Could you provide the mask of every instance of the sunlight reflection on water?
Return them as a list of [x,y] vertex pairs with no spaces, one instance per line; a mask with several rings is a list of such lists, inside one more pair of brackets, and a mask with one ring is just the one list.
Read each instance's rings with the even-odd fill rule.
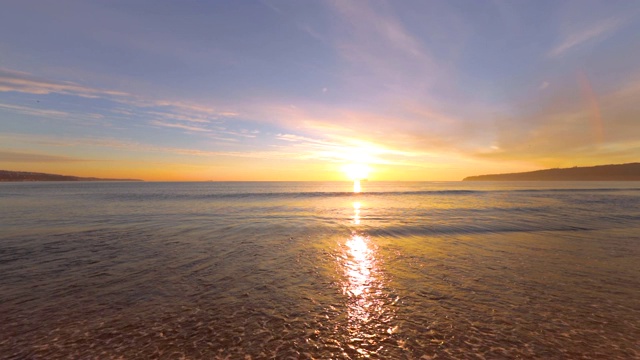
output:
[[[342,291],[348,298],[347,308],[348,316],[348,330],[352,349],[365,356],[373,355],[382,348],[380,341],[397,331],[397,327],[391,327],[390,323],[393,317],[389,310],[389,304],[385,304],[386,295],[383,289],[384,284],[381,265],[377,257],[377,252],[369,237],[354,231],[345,243],[341,266],[345,276],[345,280],[342,285]],[[359,226],[361,202],[353,202],[354,214],[353,223]]]
[[357,180],[354,180],[353,191],[355,193],[360,193],[361,191],[361,183],[359,179],[355,179]]
[[361,203],[359,202],[353,202],[354,214],[353,218],[353,222],[355,225],[359,225],[360,223],[360,213]]

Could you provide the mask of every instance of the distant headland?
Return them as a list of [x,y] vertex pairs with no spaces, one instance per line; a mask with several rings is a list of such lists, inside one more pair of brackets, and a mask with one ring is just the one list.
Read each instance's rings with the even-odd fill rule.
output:
[[0,182],[14,182],[37,181],[144,181],[137,179],[108,179],[89,177],[82,177],[62,175],[31,172],[22,172],[14,171],[0,170]]
[[640,181],[640,163],[629,163],[625,164],[605,165],[587,167],[558,168],[518,173],[495,174],[474,176],[470,176],[463,179],[463,181]]

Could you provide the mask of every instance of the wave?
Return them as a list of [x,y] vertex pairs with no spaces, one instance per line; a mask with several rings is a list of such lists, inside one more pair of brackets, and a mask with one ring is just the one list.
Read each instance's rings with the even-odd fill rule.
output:
[[557,225],[547,226],[540,224],[513,224],[509,225],[489,224],[486,226],[463,225],[460,224],[452,226],[448,225],[426,226],[422,225],[410,226],[405,225],[399,226],[390,226],[368,229],[364,231],[367,235],[374,236],[398,238],[409,236],[432,236],[473,234],[510,233],[527,232],[525,233],[548,231],[584,231],[595,230],[592,228],[567,225]]
[[243,192],[199,193],[187,192],[183,193],[175,192],[168,193],[162,192],[111,193],[101,194],[109,200],[195,200],[218,199],[274,199],[278,198],[289,199],[322,198],[335,198],[382,197],[419,196],[461,196],[518,193],[524,194],[565,193],[597,193],[606,192],[610,193],[633,192],[640,192],[638,188],[606,188],[588,189],[577,188],[573,189],[516,189],[506,190],[502,189],[496,190],[464,190],[460,189],[438,190],[396,191],[377,191],[356,193],[349,191],[332,192],[318,191],[294,192],[290,191],[280,192],[263,192],[259,191]]
[[289,199],[322,198],[339,198],[344,197],[349,198],[366,197],[370,197],[432,195],[448,195],[452,196],[461,195],[472,195],[484,193],[484,191],[466,190],[435,190],[431,191],[402,191],[368,192],[356,193],[347,191],[343,192],[254,192],[232,193],[211,193],[205,194],[181,193],[135,193],[125,194],[121,193],[113,194],[101,194],[109,200],[132,200],[136,201],[143,200],[195,200],[218,199],[274,199],[278,198]]

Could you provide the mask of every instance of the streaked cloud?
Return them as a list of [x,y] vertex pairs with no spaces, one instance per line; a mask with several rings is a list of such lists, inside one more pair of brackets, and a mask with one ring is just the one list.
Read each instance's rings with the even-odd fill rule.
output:
[[67,117],[71,114],[69,112],[47,109],[43,109],[32,107],[2,103],[0,103],[0,109],[8,110],[14,112],[35,116],[48,117],[60,118],[61,117]]
[[209,132],[212,130],[205,128],[196,126],[165,122],[157,120],[153,120],[149,122],[151,125],[163,127],[174,128],[190,131],[201,132]]
[[421,94],[432,85],[438,77],[445,76],[445,68],[439,65],[420,40],[415,37],[389,9],[389,4],[354,1],[331,1],[330,3],[336,14],[343,20],[338,28],[340,35],[336,40],[335,46],[341,55],[350,65],[348,73],[343,74],[349,87],[360,89],[365,86],[369,94],[399,97],[413,92],[412,97]]
[[126,97],[131,95],[124,92],[91,88],[87,87],[71,82],[60,82],[41,79],[28,73],[9,69],[0,68],[0,92],[7,92],[11,91],[34,94],[47,94],[56,93],[90,98],[94,98],[103,96],[118,97]]
[[609,18],[589,27],[584,28],[579,31],[574,32],[567,35],[560,41],[560,43],[550,50],[548,54],[549,57],[558,57],[563,55],[572,49],[582,44],[604,38],[609,35],[622,25],[624,24],[624,20],[620,18]]
[[25,153],[9,151],[0,151],[0,162],[17,163],[48,163],[71,162],[77,162],[88,161],[85,159],[72,157],[51,155],[34,153]]
[[[239,113],[226,110],[220,111],[212,107],[178,100],[168,100],[148,98],[120,91],[94,88],[67,81],[55,81],[39,78],[29,73],[7,69],[0,68],[0,92],[15,92],[39,95],[59,94],[93,99],[102,98],[115,103],[130,105],[138,111],[142,111],[154,116],[169,117],[191,122],[209,122],[216,119],[234,117]],[[121,114],[132,115],[131,110],[113,109]],[[13,110],[26,112],[27,107],[14,106]],[[5,109],[10,109],[9,105],[5,103]],[[60,116],[66,114],[59,111]],[[35,108],[30,110],[35,113]]]

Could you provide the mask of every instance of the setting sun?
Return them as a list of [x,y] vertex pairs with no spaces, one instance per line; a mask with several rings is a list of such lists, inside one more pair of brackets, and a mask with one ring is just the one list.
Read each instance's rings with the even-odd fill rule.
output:
[[352,180],[362,180],[367,179],[371,170],[369,166],[365,164],[357,163],[349,164],[343,166],[343,170],[348,177]]

